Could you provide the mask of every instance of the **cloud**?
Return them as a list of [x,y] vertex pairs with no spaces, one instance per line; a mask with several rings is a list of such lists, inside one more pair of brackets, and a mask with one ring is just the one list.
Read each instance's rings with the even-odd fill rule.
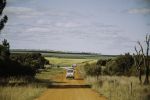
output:
[[16,13],[23,14],[27,12],[30,13],[28,12],[33,12],[33,9],[25,7],[15,7],[11,6],[13,7],[6,7],[5,11],[9,13]]
[[43,15],[43,13],[39,11],[32,9],[34,8],[23,7],[19,7],[9,6],[11,7],[6,7],[5,12],[7,14],[10,16],[10,15],[13,16],[11,15],[16,16],[17,16],[21,18],[30,18],[30,17]]
[[150,8],[134,8],[127,10],[128,13],[133,14],[150,14]]
[[45,32],[49,32],[49,30],[50,29],[46,28],[35,27],[31,28],[30,28],[25,31],[30,33],[31,32],[39,32],[37,33]]
[[54,24],[56,25],[54,26],[59,27],[72,28],[81,26],[82,24],[75,22],[70,22],[72,21],[68,22],[58,22]]
[[[130,33],[135,34],[132,36],[138,36],[132,31],[132,27],[128,29],[127,27],[121,26],[129,22],[123,18],[128,16],[127,12],[131,14],[149,14],[150,12],[149,8],[139,8],[129,9],[127,4],[124,9],[122,9],[122,6],[116,9],[112,7],[110,2],[110,8],[113,8],[115,10],[122,10],[127,9],[125,15],[122,19],[121,15],[116,12],[109,13],[105,9],[107,4],[103,6],[101,11],[98,4],[95,9],[94,6],[87,6],[87,9],[83,4],[83,7],[76,6],[75,10],[73,7],[69,8],[68,6],[64,6],[58,2],[55,5],[54,1],[48,0],[44,2],[40,0],[29,0],[25,1],[21,0],[11,0],[12,2],[6,8],[6,12],[9,17],[9,21],[3,31],[4,35],[3,33],[0,38],[7,38],[11,44],[11,48],[47,49],[58,50],[76,51],[99,52],[106,54],[110,54],[114,53],[116,54],[121,53],[126,51],[130,51],[133,45],[130,38],[132,37]],[[115,7],[119,7],[116,4]],[[78,11],[77,7],[80,9]],[[123,34],[126,32],[128,34]],[[135,19],[131,19],[131,21]],[[129,25],[129,27],[133,25]],[[90,10],[88,9],[93,8]]]

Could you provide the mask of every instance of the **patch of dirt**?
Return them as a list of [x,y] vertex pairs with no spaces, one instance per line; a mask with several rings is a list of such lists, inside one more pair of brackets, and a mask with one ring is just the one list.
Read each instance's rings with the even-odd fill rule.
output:
[[38,98],[35,100],[105,100],[107,99],[96,92],[94,91],[86,84],[85,83],[83,79],[79,73],[78,74],[78,70],[76,70],[75,73],[75,79],[66,79],[65,76],[65,71],[63,74],[59,75],[56,76],[55,79],[53,79],[54,82],[52,86],[46,91]]

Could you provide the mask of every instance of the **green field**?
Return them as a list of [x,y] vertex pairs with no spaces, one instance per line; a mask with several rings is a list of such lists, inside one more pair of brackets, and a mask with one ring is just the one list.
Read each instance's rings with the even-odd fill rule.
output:
[[56,51],[47,51],[33,50],[11,50],[11,53],[15,54],[22,53],[41,53],[43,56],[48,57],[54,57],[63,58],[78,59],[103,59],[114,58],[117,56],[115,55],[103,55],[96,53],[85,53],[71,52]]
[[64,67],[71,66],[73,65],[71,64],[75,64],[79,65],[83,63],[90,62],[94,62],[98,60],[96,59],[77,59],[73,58],[75,59],[71,58],[73,59],[67,58],[63,58],[49,57],[44,57],[48,60],[49,60],[50,63],[55,65],[56,66]]
[[113,59],[117,56],[115,55],[103,55],[95,53],[83,53],[71,52],[55,51],[42,51],[38,50],[40,51],[36,50],[11,50],[12,55],[13,54],[28,53],[41,53],[48,61],[49,59],[49,62],[55,66],[65,67],[66,66],[72,66],[72,64],[77,64],[77,65],[89,62],[94,62],[98,60],[99,59]]
[[117,56],[115,55],[103,55],[96,53],[87,53],[71,52],[55,51],[50,51],[34,50],[11,50],[12,55],[13,54],[28,53],[41,53],[52,65],[61,67],[72,66],[72,64],[77,64],[77,65],[89,62],[94,62],[98,60],[99,59],[113,59]]

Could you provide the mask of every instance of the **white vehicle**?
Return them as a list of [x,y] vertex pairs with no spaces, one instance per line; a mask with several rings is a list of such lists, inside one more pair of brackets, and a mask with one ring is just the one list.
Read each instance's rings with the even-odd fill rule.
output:
[[66,72],[66,78],[74,78],[74,69],[70,68],[71,69],[67,69]]
[[72,68],[73,66],[74,70],[77,66],[77,64],[72,64]]

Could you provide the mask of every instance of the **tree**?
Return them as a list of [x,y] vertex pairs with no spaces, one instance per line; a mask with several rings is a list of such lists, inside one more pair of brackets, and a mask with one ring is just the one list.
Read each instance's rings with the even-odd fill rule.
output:
[[114,74],[119,75],[129,75],[130,74],[129,71],[131,68],[134,62],[133,58],[132,57],[129,53],[124,54],[126,55],[121,55],[116,58],[115,61],[111,62],[115,64],[111,64],[110,68],[111,67],[113,68],[111,68]]
[[87,75],[94,76],[96,76],[97,80],[98,80],[98,79],[101,74],[101,66],[94,63],[92,64],[86,64],[84,67],[84,69]]
[[[5,14],[0,20],[0,31],[3,29],[8,19],[8,18]],[[0,0],[0,16],[2,16],[3,11],[6,5],[6,0]]]
[[[6,5],[6,0],[0,0],[0,19],[1,17],[0,22],[0,34],[1,32],[1,31],[4,27],[8,19],[8,18],[5,14],[3,17],[2,13],[3,15],[3,11]],[[10,49],[6,47],[5,49],[5,47],[6,45],[9,46],[9,43],[7,43],[7,40],[5,40],[3,41],[7,44],[2,45],[0,45],[0,56],[2,56],[2,58],[3,58],[5,54],[5,50],[6,52]],[[9,54],[9,53],[10,52],[6,53]],[[4,55],[3,55],[3,54],[4,54]]]
[[97,61],[97,65],[106,66],[107,60],[100,59]]
[[4,60],[8,60],[10,56],[10,53],[9,46],[10,48],[9,44],[5,38],[4,41],[2,43],[0,51],[0,58]]
[[6,58],[9,58],[10,54],[10,49],[9,51],[10,46],[7,40],[5,38],[2,42],[3,47],[4,45],[5,50],[5,54]]
[[142,67],[141,69],[142,65],[143,59],[141,52],[141,50],[138,51],[136,47],[135,48],[136,54],[137,55],[133,54],[134,62],[135,66],[137,67],[138,75],[140,83],[141,85],[142,83],[142,77],[141,79],[142,71]]
[[120,55],[115,58],[116,59],[108,60],[104,69],[104,74],[115,75],[124,75],[131,76],[129,75],[133,74],[132,67],[134,63],[134,59],[133,59],[132,55],[128,54],[130,53],[125,53],[125,55]]
[[101,75],[101,71],[102,71],[101,65],[96,65],[94,68],[94,72],[95,74],[93,75],[97,77],[97,82],[100,75]]
[[[141,71],[141,67],[140,64],[142,61],[143,59],[143,63],[145,68],[145,79],[144,84],[149,84],[149,70],[150,62],[149,51],[150,39],[150,35],[147,34],[146,37],[146,41],[145,42],[146,44],[145,49],[145,53],[143,47],[143,46],[140,41],[137,42],[140,48],[140,50],[137,50],[136,46],[135,49],[135,50],[137,54],[138,57],[139,55],[139,58],[137,60],[137,64],[135,65],[138,65],[139,69],[137,69]],[[141,76],[138,77],[141,78]]]

